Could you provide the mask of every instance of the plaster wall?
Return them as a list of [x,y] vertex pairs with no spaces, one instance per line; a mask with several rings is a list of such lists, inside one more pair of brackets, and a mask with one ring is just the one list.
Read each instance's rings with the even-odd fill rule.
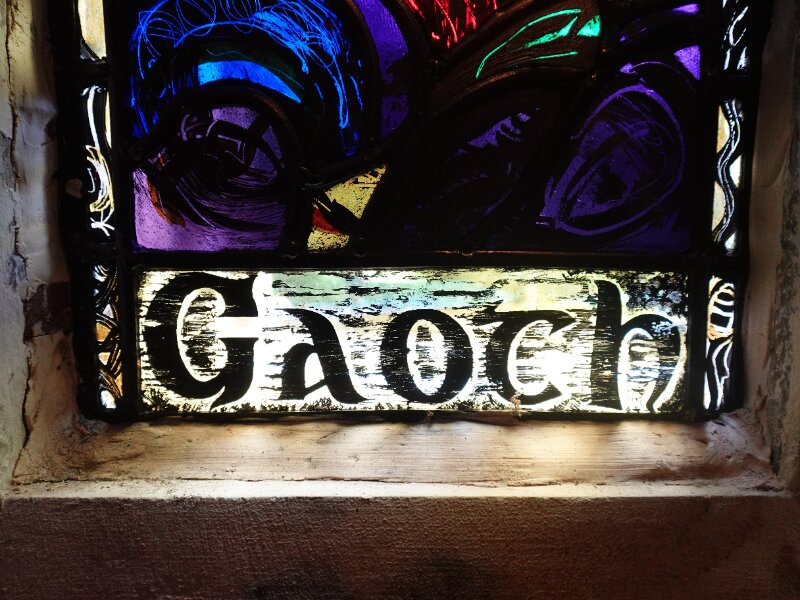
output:
[[[11,109],[9,59],[8,53],[4,52],[0,61],[0,80],[2,87],[0,98],[0,266],[0,301],[3,317],[0,321],[0,343],[5,359],[0,364],[0,489],[5,487],[24,439],[24,430],[21,417],[27,370],[23,340],[24,321],[22,315],[22,303],[16,269],[11,268],[15,261],[15,216],[18,197],[17,181],[14,173],[13,150],[14,117]],[[2,39],[8,42],[8,8],[4,5],[0,28]]]
[[59,394],[69,399],[74,378],[69,343],[63,331],[69,327],[67,275],[60,247],[56,215],[55,188],[57,128],[51,59],[43,2],[36,0],[20,0],[1,4],[0,37],[3,41],[3,51],[0,55],[0,494],[6,488],[16,461],[44,397],[50,401]]
[[790,0],[776,0],[770,38],[764,56],[760,112],[758,118],[750,219],[751,259],[745,328],[746,346],[747,397],[750,409],[761,417],[769,440],[772,464],[791,488],[800,488],[800,367],[800,49],[798,5]]

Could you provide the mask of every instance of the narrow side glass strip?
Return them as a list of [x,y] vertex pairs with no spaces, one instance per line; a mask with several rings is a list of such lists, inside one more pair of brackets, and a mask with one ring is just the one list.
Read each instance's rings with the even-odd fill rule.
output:
[[110,161],[111,144],[109,123],[110,115],[107,90],[98,85],[91,85],[84,89],[82,96],[84,103],[86,122],[86,142],[85,146],[86,156],[86,170],[83,185],[83,195],[89,206],[90,229],[95,236],[103,241],[112,239],[115,229],[115,204],[113,184],[111,180]]
[[103,0],[77,0],[81,35],[81,58],[88,60],[98,60],[105,59],[107,54]]
[[122,398],[122,358],[120,334],[120,321],[118,279],[117,267],[113,264],[95,264],[92,269],[95,356],[97,368],[97,389],[99,408],[106,413],[115,412]]
[[736,328],[736,286],[734,282],[718,277],[712,277],[709,284],[709,299],[707,321],[706,367],[706,378],[704,400],[704,408],[712,413],[724,410],[731,402],[733,375],[733,359]]
[[719,105],[716,171],[713,210],[713,238],[715,243],[721,246],[726,254],[734,254],[739,246],[739,230],[741,196],[744,172],[750,165],[743,151],[744,141],[745,114],[742,102],[736,99],[727,99]]

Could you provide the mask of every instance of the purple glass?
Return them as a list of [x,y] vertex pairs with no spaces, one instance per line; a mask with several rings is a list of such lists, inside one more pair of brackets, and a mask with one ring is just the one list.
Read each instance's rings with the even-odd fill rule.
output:
[[[545,201],[541,216],[558,230],[582,237],[614,236],[613,248],[623,250],[649,248],[655,250],[678,251],[688,244],[688,231],[667,219],[650,219],[654,212],[666,203],[675,203],[675,193],[683,182],[687,166],[687,147],[682,124],[662,91],[644,84],[632,83],[610,93],[586,119],[582,128],[574,137],[578,142],[570,151],[572,156],[563,170],[549,180],[545,189]],[[623,67],[620,74],[637,77],[641,68],[662,68],[668,72],[676,72],[676,68],[663,63],[651,62]]]
[[674,56],[682,63],[695,79],[699,80],[701,73],[701,52],[699,46],[692,46],[676,51]]
[[277,248],[283,234],[287,211],[286,191],[282,184],[283,158],[281,146],[269,121],[253,109],[236,106],[226,106],[186,114],[180,122],[180,126],[168,145],[133,173],[136,241],[140,249],[204,251],[252,249],[271,250]]
[[[370,31],[377,52],[380,72],[385,89],[390,90],[404,87],[405,81],[398,81],[403,75],[396,72],[408,55],[408,46],[393,16],[380,0],[354,0]],[[391,94],[383,97],[381,101],[381,137],[385,138],[397,129],[409,114],[408,96],[404,94]]]
[[699,14],[699,4],[686,4],[688,5],[681,6],[674,9],[673,8],[673,12],[691,14]]

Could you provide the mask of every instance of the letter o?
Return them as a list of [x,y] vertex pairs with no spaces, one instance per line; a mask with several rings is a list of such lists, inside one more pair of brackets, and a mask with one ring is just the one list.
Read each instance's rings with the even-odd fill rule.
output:
[[[409,401],[430,404],[438,404],[452,399],[465,387],[471,377],[473,362],[473,351],[468,335],[455,319],[439,311],[428,310],[413,310],[402,313],[393,319],[386,328],[380,351],[381,368],[386,381],[395,393]],[[444,381],[436,393],[428,394],[422,391],[415,383],[408,364],[408,337],[415,324],[421,320],[428,321],[437,327],[442,334],[445,342],[446,358],[446,368]]]

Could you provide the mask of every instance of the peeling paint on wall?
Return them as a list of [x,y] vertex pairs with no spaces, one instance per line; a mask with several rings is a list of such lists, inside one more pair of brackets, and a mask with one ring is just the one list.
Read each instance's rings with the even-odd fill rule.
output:
[[69,285],[65,282],[56,282],[48,285],[40,285],[24,303],[25,325],[24,339],[27,341],[34,337],[53,334],[66,331],[71,328],[71,302]]
[[0,131],[0,181],[7,186],[15,182],[12,160],[11,161],[12,141],[11,137]]

